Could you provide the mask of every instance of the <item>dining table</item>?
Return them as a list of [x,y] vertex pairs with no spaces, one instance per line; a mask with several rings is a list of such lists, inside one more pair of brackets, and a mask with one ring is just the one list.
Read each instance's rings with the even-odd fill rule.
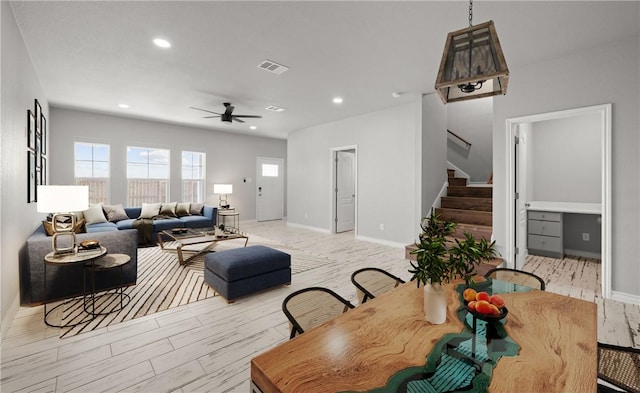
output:
[[[251,380],[252,392],[272,393],[277,392],[307,393],[350,392],[453,392],[457,391],[503,393],[577,393],[595,393],[597,388],[597,316],[595,303],[497,280],[479,281],[480,289],[503,296],[508,312],[503,319],[496,321],[475,320],[474,315],[467,310],[462,294],[465,287],[463,280],[442,285],[447,292],[447,318],[444,324],[433,324],[426,321],[424,314],[424,286],[418,287],[415,281],[408,282],[255,357],[251,361]],[[468,349],[473,346],[473,355]]]

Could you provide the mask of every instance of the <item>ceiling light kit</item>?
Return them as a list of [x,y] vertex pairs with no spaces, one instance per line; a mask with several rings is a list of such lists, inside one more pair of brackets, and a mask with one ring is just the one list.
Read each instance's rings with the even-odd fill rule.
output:
[[469,27],[448,33],[435,86],[438,93],[444,103],[487,97],[500,94],[506,94],[507,89],[509,72],[493,21],[489,21],[475,26],[472,23],[472,12],[473,0],[469,1]]
[[171,47],[171,43],[168,41],[164,39],[160,38],[155,38],[153,41],[153,43],[157,46],[161,48],[169,48]]

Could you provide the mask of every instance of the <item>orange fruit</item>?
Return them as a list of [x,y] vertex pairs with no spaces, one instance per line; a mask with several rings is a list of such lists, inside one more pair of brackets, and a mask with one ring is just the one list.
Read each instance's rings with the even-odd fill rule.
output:
[[473,311],[477,310],[476,309],[476,301],[471,301],[467,304],[467,308]]
[[476,299],[476,295],[477,293],[475,289],[471,288],[466,288],[463,292],[463,296],[464,300],[468,302],[475,301]]
[[490,297],[490,303],[494,305],[499,308],[500,308],[504,307],[505,303],[504,298],[498,294],[495,294]]
[[474,300],[478,301],[483,300],[489,303],[490,301],[490,296],[487,292],[481,291],[483,292],[478,292],[476,295],[476,299]]
[[475,305],[475,309],[478,313],[486,315],[491,315],[492,312],[491,305],[488,301],[484,300],[478,300]]

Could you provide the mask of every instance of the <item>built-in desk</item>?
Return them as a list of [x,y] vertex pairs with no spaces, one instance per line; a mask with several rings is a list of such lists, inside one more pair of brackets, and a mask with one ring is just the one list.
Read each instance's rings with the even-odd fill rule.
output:
[[568,252],[574,255],[592,257],[597,257],[600,253],[601,233],[599,219],[602,209],[601,204],[591,203],[580,203],[533,201],[528,204],[527,211],[527,246],[529,254],[548,256],[561,259]]

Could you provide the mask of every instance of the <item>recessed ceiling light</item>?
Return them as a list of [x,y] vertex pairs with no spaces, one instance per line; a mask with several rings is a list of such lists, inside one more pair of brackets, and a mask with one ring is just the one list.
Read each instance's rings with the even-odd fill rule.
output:
[[335,104],[339,104],[343,103],[343,99],[340,97],[336,97],[332,99]]
[[393,98],[397,98],[403,95],[405,93],[401,92],[393,92],[392,95]]
[[286,108],[280,107],[273,105],[271,105],[267,107],[264,109],[275,112],[280,112],[285,111]]
[[255,126],[250,126],[251,131],[252,130],[256,130],[258,128]]
[[164,39],[161,38],[157,38],[153,40],[153,43],[157,46],[163,48],[169,48],[171,47],[171,43],[168,41]]
[[122,103],[120,104],[117,105],[121,108],[125,108],[124,109],[131,107],[127,104]]

